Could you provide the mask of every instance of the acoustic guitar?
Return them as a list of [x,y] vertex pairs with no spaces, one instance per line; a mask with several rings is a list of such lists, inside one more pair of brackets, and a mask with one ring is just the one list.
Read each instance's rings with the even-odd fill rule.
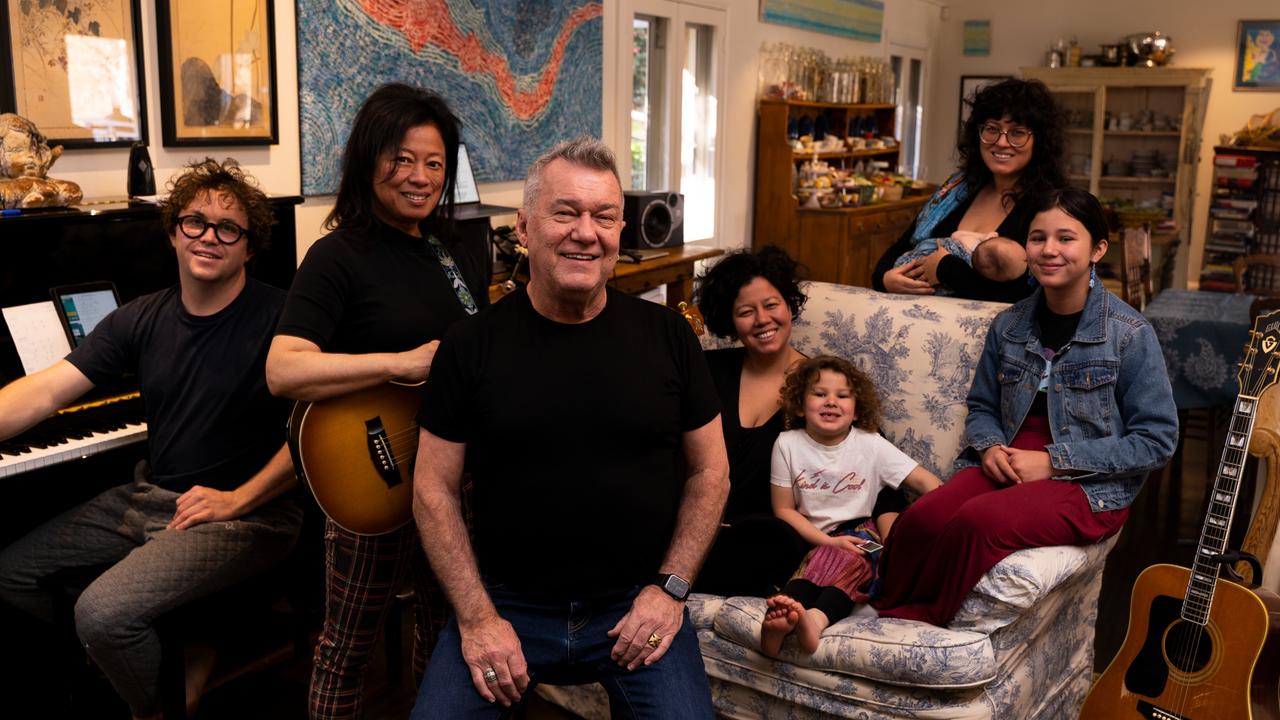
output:
[[421,383],[407,384],[392,382],[326,400],[296,403],[289,419],[288,440],[297,476],[305,483],[326,515],[342,528],[361,535],[387,534],[407,524],[412,516],[412,477],[419,436],[416,416],[421,403]]
[[1280,678],[1280,597],[1263,589],[1249,589],[1219,575],[1236,505],[1259,396],[1276,381],[1280,360],[1280,310],[1257,318],[1238,375],[1240,391],[1236,400],[1223,453],[1191,569],[1165,564],[1151,566],[1140,574],[1133,589],[1128,630],[1122,649],[1091,689],[1081,712],[1081,719],[1214,720],[1280,718],[1277,682]]

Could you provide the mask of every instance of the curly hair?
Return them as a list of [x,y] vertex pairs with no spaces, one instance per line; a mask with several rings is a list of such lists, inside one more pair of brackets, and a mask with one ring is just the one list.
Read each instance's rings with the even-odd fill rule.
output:
[[971,111],[963,126],[957,147],[961,170],[970,189],[980,188],[992,180],[992,173],[983,160],[983,146],[978,136],[980,126],[989,121],[998,121],[1007,116],[1014,122],[1027,127],[1032,133],[1032,154],[1028,164],[1019,177],[1013,198],[1015,202],[1055,190],[1066,185],[1063,160],[1065,142],[1061,111],[1047,87],[1040,81],[1011,78],[982,88],[973,97],[962,99]]
[[806,359],[796,365],[787,377],[780,394],[785,426],[789,428],[804,427],[804,406],[806,393],[818,381],[821,371],[826,370],[844,375],[853,393],[856,418],[852,426],[867,432],[878,432],[882,421],[879,397],[869,376],[845,359],[836,356],[824,355]]
[[805,270],[783,250],[770,244],[756,252],[746,249],[730,253],[699,277],[699,285],[696,295],[696,303],[705,320],[706,326],[715,336],[733,339],[736,335],[733,319],[733,305],[741,289],[757,277],[763,278],[776,288],[785,300],[794,320],[799,317],[808,297],[798,285]]
[[243,210],[248,220],[247,237],[250,252],[255,254],[267,247],[270,241],[270,228],[273,223],[273,215],[265,194],[258,188],[256,180],[241,168],[236,160],[229,158],[220,163],[209,156],[202,160],[190,162],[182,174],[168,182],[169,195],[160,202],[161,220],[168,233],[177,232],[178,216],[202,195],[216,192],[225,193],[235,199]]
[[[452,221],[454,185],[456,181],[460,135],[460,123],[443,98],[427,90],[400,83],[387,83],[374,90],[357,111],[342,157],[342,174],[333,208],[324,221],[325,229],[369,227],[375,222],[377,200],[374,193],[375,174],[389,177],[395,170],[383,171],[386,156],[397,148],[411,129],[425,125],[433,126],[440,134],[445,146],[445,176],[437,206],[428,219],[429,229],[434,232],[440,224],[448,225]],[[448,243],[454,234],[441,231],[441,239]]]

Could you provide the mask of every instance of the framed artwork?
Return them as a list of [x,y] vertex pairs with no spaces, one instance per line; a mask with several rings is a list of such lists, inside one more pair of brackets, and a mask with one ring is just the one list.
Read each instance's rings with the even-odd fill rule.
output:
[[760,18],[762,22],[785,25],[867,42],[880,42],[884,16],[884,0],[760,0]]
[[960,82],[959,128],[962,128],[969,115],[970,109],[966,101],[985,86],[1008,79],[1012,76],[998,75],[996,76],[962,76]]
[[462,124],[462,134],[478,182],[521,180],[533,160],[562,140],[584,135],[600,137],[603,117],[603,4],[597,0],[541,0],[532,3],[507,0],[434,0],[420,3],[338,2],[331,0],[297,0],[297,39],[302,191],[307,196],[333,194],[340,180],[340,160],[354,116],[366,97],[381,84],[396,81],[427,89],[443,97]]
[[33,122],[52,144],[60,144],[67,149],[117,147],[127,146],[147,136],[143,62],[139,0],[79,0],[73,3],[32,0],[4,0],[0,23],[0,111],[15,112]]
[[267,145],[278,143],[273,0],[225,0],[217,3],[204,0],[156,0],[163,146]]
[[1233,91],[1280,91],[1280,57],[1276,42],[1280,35],[1280,20],[1241,20],[1238,26],[1235,69],[1233,76]]

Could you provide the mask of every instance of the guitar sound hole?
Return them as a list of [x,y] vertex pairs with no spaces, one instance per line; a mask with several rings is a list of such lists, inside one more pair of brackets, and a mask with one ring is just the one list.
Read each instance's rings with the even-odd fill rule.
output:
[[1194,674],[1203,669],[1211,659],[1213,651],[1212,639],[1202,626],[1190,622],[1178,621],[1169,628],[1165,638],[1165,653],[1171,665],[1186,674]]

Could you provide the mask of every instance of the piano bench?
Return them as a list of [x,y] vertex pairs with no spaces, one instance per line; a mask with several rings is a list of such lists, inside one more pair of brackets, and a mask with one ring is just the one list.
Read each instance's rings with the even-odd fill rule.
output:
[[[268,573],[231,586],[166,613],[156,621],[155,628],[162,644],[159,686],[162,716],[167,720],[186,720],[185,673],[185,645],[195,642],[207,644],[218,650],[217,665],[205,688],[208,692],[247,673],[267,668],[295,657],[307,657],[310,651],[312,631],[316,624],[310,613],[293,611],[285,597],[285,587],[278,573]],[[62,569],[41,579],[38,584],[50,595],[53,605],[56,634],[68,649],[74,644],[75,668],[68,667],[69,696],[72,704],[89,695],[89,669],[91,664],[76,634],[74,610],[78,596],[111,564]]]

